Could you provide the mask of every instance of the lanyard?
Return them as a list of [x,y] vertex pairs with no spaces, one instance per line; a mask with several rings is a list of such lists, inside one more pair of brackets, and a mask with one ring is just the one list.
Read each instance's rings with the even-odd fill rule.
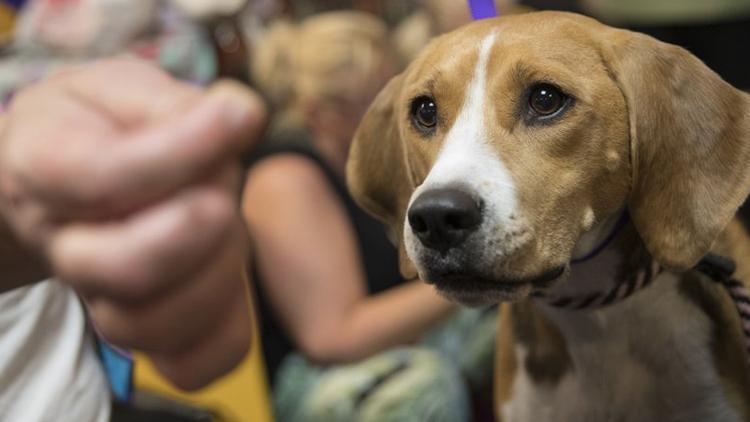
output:
[[469,8],[470,8],[473,19],[478,20],[486,18],[490,18],[498,16],[498,14],[495,5],[494,0],[468,0]]

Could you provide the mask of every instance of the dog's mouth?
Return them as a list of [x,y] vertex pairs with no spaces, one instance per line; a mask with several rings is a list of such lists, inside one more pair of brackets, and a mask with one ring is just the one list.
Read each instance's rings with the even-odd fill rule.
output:
[[525,278],[489,278],[483,275],[464,272],[453,271],[438,273],[430,273],[426,277],[430,284],[434,284],[437,290],[443,295],[450,299],[465,305],[478,306],[506,301],[516,301],[526,298],[533,292],[547,288],[564,274],[567,266],[563,265],[555,267],[536,276]]

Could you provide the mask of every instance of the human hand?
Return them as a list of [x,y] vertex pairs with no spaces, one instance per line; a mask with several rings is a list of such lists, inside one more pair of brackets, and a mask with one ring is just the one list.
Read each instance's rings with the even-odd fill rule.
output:
[[238,211],[239,155],[260,130],[265,115],[259,100],[246,89],[228,82],[219,82],[207,91],[178,82],[144,62],[116,59],[68,70],[19,93],[0,123],[0,211],[19,237],[42,254],[58,277],[76,289],[86,302],[97,329],[113,343],[146,351],[165,374],[180,385],[192,388],[229,369],[244,355],[249,339],[247,299],[241,270],[247,257],[245,233]]

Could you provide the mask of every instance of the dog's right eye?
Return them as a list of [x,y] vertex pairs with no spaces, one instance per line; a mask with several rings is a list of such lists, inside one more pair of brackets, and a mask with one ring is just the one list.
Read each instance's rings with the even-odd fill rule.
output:
[[411,116],[413,124],[419,129],[423,131],[431,131],[436,126],[438,118],[437,110],[437,106],[434,100],[430,97],[426,96],[422,96],[413,100],[411,106]]
[[568,97],[558,88],[553,85],[545,83],[541,83],[532,88],[528,100],[529,106],[533,113],[540,117],[545,118],[553,116],[564,108],[568,101]]

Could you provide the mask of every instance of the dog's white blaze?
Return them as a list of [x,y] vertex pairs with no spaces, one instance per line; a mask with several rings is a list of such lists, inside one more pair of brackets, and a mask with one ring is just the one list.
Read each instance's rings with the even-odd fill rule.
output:
[[[479,56],[472,79],[467,88],[464,104],[448,134],[436,161],[424,182],[414,191],[410,203],[424,191],[436,188],[453,186],[466,189],[484,204],[486,216],[490,216],[492,221],[487,221],[480,227],[480,231],[496,231],[498,227],[508,227],[510,217],[515,214],[517,202],[515,185],[507,169],[491,146],[492,139],[488,136],[487,123],[486,96],[487,66],[491,50],[497,35],[493,33],[483,39],[479,48]],[[413,238],[406,224],[406,240]],[[417,245],[413,242],[408,242],[407,252]]]
[[449,185],[457,185],[472,188],[477,191],[482,191],[482,181],[491,180],[503,189],[492,193],[498,205],[509,211],[515,207],[515,188],[509,173],[490,145],[491,141],[487,135],[485,109],[486,93],[487,65],[491,49],[497,35],[491,34],[481,42],[479,56],[472,80],[468,86],[463,106],[446,138],[435,164],[421,187],[423,189]]

